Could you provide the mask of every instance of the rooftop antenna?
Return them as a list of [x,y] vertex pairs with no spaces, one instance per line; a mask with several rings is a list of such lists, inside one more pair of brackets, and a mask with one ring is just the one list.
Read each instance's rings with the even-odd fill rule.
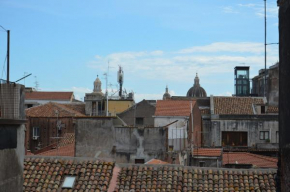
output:
[[122,88],[124,77],[124,75],[122,67],[119,65],[119,69],[117,75],[117,80],[120,86],[119,92],[119,96],[122,97]]
[[33,76],[35,77],[35,88],[37,92],[39,88],[39,82],[38,84],[37,76]]

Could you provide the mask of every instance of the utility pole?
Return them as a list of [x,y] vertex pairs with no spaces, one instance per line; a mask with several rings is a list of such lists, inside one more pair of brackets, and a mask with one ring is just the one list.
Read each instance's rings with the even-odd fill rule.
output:
[[10,65],[10,30],[7,30],[7,84],[9,84],[10,79],[9,75],[10,71],[9,73]]
[[265,24],[264,22],[265,28],[265,36],[264,38],[265,42],[264,47],[265,45],[265,64],[264,79],[264,97],[266,97],[266,77],[267,71],[266,73],[267,68],[266,70],[267,58],[267,40],[266,38],[267,36],[266,37],[267,33],[266,16],[266,0],[264,0],[264,4],[265,20],[264,19]]

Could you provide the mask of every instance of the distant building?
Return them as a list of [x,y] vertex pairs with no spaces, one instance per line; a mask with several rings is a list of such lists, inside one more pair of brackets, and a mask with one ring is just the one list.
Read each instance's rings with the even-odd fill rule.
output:
[[85,107],[84,104],[65,104],[53,103],[51,102],[46,104],[26,109],[26,116],[27,120],[26,129],[26,142],[25,140],[26,149],[31,151],[33,153],[38,153],[37,151],[44,149],[42,148],[54,147],[66,134],[70,133],[75,134],[75,126],[74,122],[76,117],[85,117],[84,110]]
[[[196,138],[200,132],[200,125],[198,125],[198,118],[200,121],[200,117],[197,116],[199,111],[197,106],[196,101],[184,100],[183,101],[179,100],[158,100],[156,105],[156,109],[154,117],[154,127],[168,127],[168,140],[169,150],[177,151],[181,150],[185,150],[188,146],[188,128],[190,131],[194,130],[193,133],[189,132],[190,138],[194,138],[192,142],[202,141]],[[192,119],[194,123],[191,125],[189,121],[191,117],[192,110],[197,111],[193,109],[197,109],[198,113],[193,113]],[[198,143],[191,143],[194,144]]]
[[105,102],[104,98],[105,98],[104,94],[102,92],[102,87],[101,89],[102,84],[98,76],[94,82],[94,88],[92,93],[86,93],[85,96],[84,100],[85,104],[85,112],[87,116],[104,116],[106,115],[105,108]]
[[142,101],[138,103],[133,106],[122,112],[117,114],[117,116],[121,118],[128,126],[143,127],[153,127],[154,125],[154,117],[156,106],[156,101],[154,100],[142,100]]
[[266,86],[264,86],[265,70],[263,69],[259,70],[259,75],[258,75],[253,78],[252,79],[252,94],[260,97],[264,96],[264,88],[268,104],[271,105],[278,106],[279,94],[279,64],[277,61],[277,63],[269,67],[270,68],[266,70]]
[[[94,82],[94,89],[92,93],[86,93],[84,98],[86,109],[85,107],[86,115],[89,116],[106,116],[107,108],[107,99],[105,94],[103,94],[102,89],[102,83],[98,77],[97,78]],[[108,96],[108,115],[111,116],[116,116],[116,114],[122,112],[131,107],[134,105],[133,93],[129,93],[128,95],[122,95],[122,97],[118,96]]]
[[207,97],[206,91],[205,91],[203,87],[200,86],[198,74],[196,72],[196,76],[194,80],[194,83],[193,87],[191,87],[188,91],[186,96],[189,97],[193,97],[198,98],[203,97]]
[[278,109],[270,106],[266,106],[263,98],[259,97],[217,97],[211,96],[211,103],[210,114],[208,118],[203,117],[203,121],[208,122],[203,124],[203,136],[204,146],[221,146],[225,147],[229,146],[234,147],[255,147],[259,144],[264,146],[265,148],[274,146],[278,147],[279,136],[278,127]]
[[65,104],[70,103],[77,102],[81,102],[76,100],[75,100],[73,92],[58,92],[40,91],[33,91],[33,89],[26,89],[25,96],[25,109],[28,108],[40,105],[45,104],[49,102],[53,102]]
[[235,96],[239,96],[237,97],[244,96],[249,96],[250,94],[250,86],[249,71],[250,67],[246,66],[239,66],[235,67]]

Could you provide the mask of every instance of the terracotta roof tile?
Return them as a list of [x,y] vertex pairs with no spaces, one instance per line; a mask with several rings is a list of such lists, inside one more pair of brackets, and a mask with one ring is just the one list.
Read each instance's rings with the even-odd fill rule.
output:
[[277,168],[277,164],[278,160],[277,158],[260,155],[250,153],[240,152],[224,152],[223,155],[223,165],[228,164],[236,164],[234,163],[243,164],[251,164],[255,167],[264,168]]
[[138,192],[144,192],[151,191],[155,192],[168,191],[184,192],[189,191],[259,191],[275,191],[275,181],[276,171],[272,170],[241,170],[211,169],[206,168],[202,169],[193,167],[169,166],[164,165],[162,166],[151,165],[143,166],[132,165],[134,166],[123,167],[119,173],[117,184],[115,191],[118,192],[127,192],[131,191]]
[[239,114],[250,115],[254,114],[253,109],[253,104],[264,104],[263,98],[245,97],[214,97],[214,114],[226,114],[230,115],[235,114]]
[[[72,158],[68,159],[54,158],[48,158],[30,157],[24,159],[24,167],[23,176],[24,180],[23,185],[23,192],[40,191],[59,191],[63,192],[68,191],[107,191],[110,181],[112,177],[112,172],[114,167],[114,163],[110,162],[105,162],[94,159],[95,160],[79,160]],[[76,176],[76,180],[72,189],[63,189],[62,186],[64,180],[66,176]]]
[[70,108],[65,105],[57,103],[50,102],[43,105],[41,105],[29,108],[25,110],[27,118],[28,117],[56,117],[55,111],[57,110],[59,112],[58,117],[78,117],[85,116],[85,115],[77,111]]
[[71,100],[73,97],[73,92],[46,92],[35,91],[31,92],[25,92],[25,99],[28,100],[64,100],[71,101]]
[[218,157],[222,155],[222,149],[220,148],[195,148],[193,151],[193,155],[196,156],[203,156],[214,157]]
[[279,108],[274,106],[268,106],[267,111],[267,113],[279,113]]
[[[155,116],[189,116],[191,112],[191,101],[183,100],[158,100],[156,106]],[[196,101],[192,101],[192,105],[194,106]]]
[[147,162],[144,164],[170,164],[168,162],[162,161],[158,159],[152,159]]

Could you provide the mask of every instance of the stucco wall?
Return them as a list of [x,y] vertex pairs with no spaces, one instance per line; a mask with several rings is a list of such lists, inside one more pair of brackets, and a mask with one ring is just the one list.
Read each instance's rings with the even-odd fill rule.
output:
[[144,100],[137,104],[136,107],[134,106],[126,111],[123,112],[118,114],[119,117],[129,126],[134,126],[135,120],[135,118],[143,118],[143,126],[154,126],[154,120],[153,116],[155,112],[155,107]]
[[76,122],[76,157],[96,157],[110,160],[115,161],[118,163],[134,163],[136,158],[145,160],[145,162],[153,158],[165,159],[165,157],[167,146],[166,147],[167,135],[167,130],[164,128],[142,128],[114,127],[112,123],[112,119],[105,119],[101,120],[95,119],[78,119]]

